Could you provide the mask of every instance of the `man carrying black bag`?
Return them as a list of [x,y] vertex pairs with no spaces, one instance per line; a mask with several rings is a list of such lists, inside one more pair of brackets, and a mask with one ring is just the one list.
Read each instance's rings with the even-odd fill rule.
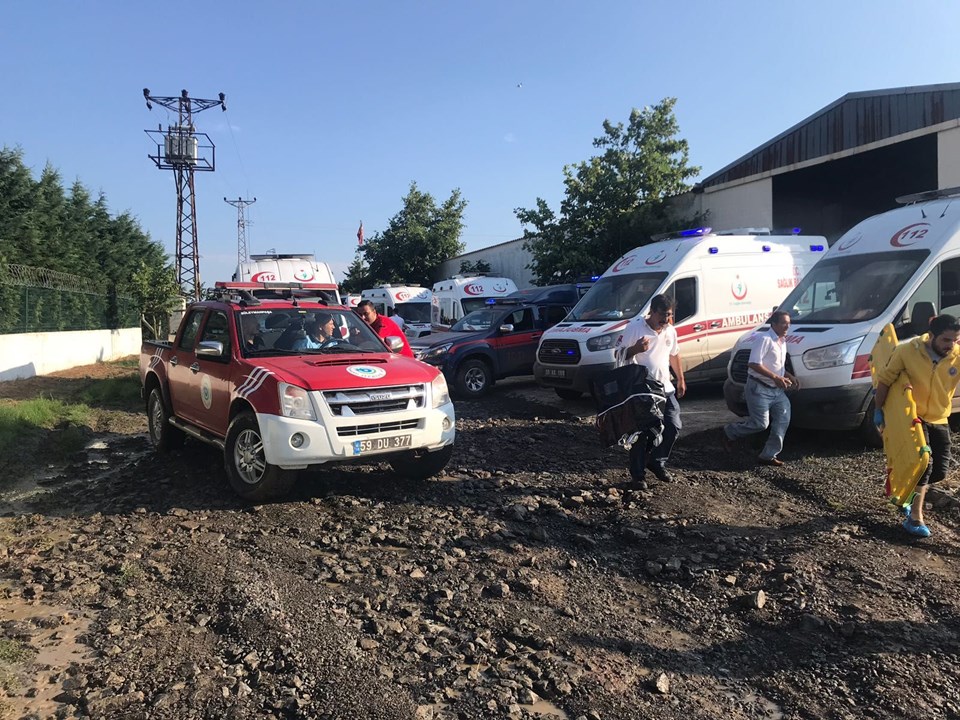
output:
[[[674,312],[674,299],[661,293],[651,298],[650,311],[646,318],[636,318],[627,325],[617,342],[618,365],[624,365],[632,363],[645,366],[651,378],[660,382],[665,392],[664,425],[662,441],[648,452],[647,443],[636,442],[631,446],[629,468],[633,480],[638,483],[643,481],[645,468],[650,470],[659,481],[670,482],[673,478],[665,467],[682,426],[678,398],[683,397],[686,387],[679,355],[678,336],[672,324]],[[676,387],[670,377],[671,368],[676,378]]]

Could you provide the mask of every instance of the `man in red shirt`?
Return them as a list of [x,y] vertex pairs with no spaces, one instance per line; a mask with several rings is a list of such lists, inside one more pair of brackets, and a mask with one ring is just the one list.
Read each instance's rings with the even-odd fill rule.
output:
[[357,313],[382,339],[391,336],[402,338],[403,346],[398,354],[413,358],[414,354],[404,333],[394,321],[387,317],[379,314],[370,300],[363,300],[357,306]]

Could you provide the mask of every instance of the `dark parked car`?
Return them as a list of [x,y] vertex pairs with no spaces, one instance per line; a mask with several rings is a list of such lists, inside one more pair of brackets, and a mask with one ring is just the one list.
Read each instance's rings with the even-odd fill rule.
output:
[[486,394],[496,380],[510,376],[531,374],[539,340],[545,330],[563,319],[577,301],[572,297],[569,301],[557,303],[550,299],[534,303],[524,301],[519,298],[504,298],[489,302],[487,306],[466,315],[446,332],[436,333],[410,341],[417,358],[441,369],[455,393],[461,397],[474,398]]

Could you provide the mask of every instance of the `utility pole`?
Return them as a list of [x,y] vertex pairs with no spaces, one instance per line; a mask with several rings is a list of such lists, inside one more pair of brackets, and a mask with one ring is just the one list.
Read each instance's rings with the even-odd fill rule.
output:
[[238,265],[249,258],[247,247],[245,228],[246,224],[245,217],[245,208],[250,205],[256,202],[256,196],[251,200],[238,199],[234,201],[224,197],[225,202],[237,208],[238,212],[237,229],[238,227]]
[[215,148],[207,133],[196,133],[193,121],[193,114],[217,106],[226,111],[224,92],[219,94],[217,100],[189,98],[187,90],[182,90],[180,97],[152,96],[148,88],[143,88],[143,94],[148,110],[156,104],[177,112],[177,125],[168,125],[165,132],[159,124],[157,130],[145,130],[149,137],[156,142],[156,155],[147,155],[161,169],[173,169],[175,178],[177,197],[176,254],[176,276],[184,295],[200,299],[201,292],[195,195],[194,171],[215,171]]

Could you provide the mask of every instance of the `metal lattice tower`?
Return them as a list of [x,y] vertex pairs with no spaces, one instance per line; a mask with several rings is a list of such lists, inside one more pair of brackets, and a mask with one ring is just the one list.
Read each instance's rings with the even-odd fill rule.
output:
[[146,130],[147,135],[158,142],[156,155],[148,155],[160,169],[173,169],[177,194],[176,258],[176,271],[177,279],[185,295],[200,299],[201,294],[194,175],[195,171],[215,171],[215,147],[207,134],[196,132],[193,122],[193,114],[217,106],[226,111],[224,92],[219,94],[217,100],[190,98],[186,90],[182,90],[180,97],[152,96],[149,89],[144,88],[143,93],[148,110],[156,103],[178,114],[177,124],[168,126],[165,132],[160,125],[156,131]]
[[256,202],[256,196],[251,200],[244,200],[239,198],[236,200],[229,200],[224,196],[224,201],[237,208],[238,212],[237,229],[238,227],[238,267],[243,262],[249,258],[246,240],[246,231],[245,208],[250,205]]

